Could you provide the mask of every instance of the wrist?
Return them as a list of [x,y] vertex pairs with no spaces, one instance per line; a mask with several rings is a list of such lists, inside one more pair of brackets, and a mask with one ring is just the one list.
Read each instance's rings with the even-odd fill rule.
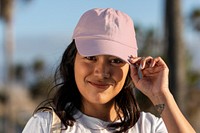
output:
[[170,89],[166,89],[166,91],[161,91],[163,92],[157,93],[155,94],[150,97],[149,98],[155,107],[155,105],[163,104],[167,104],[166,103],[169,98],[170,100],[172,96],[173,97],[170,91],[168,90]]

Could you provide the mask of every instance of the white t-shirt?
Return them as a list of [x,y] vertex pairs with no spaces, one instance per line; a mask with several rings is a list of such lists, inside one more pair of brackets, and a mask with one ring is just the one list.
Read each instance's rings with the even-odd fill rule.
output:
[[[72,127],[68,127],[67,130],[62,130],[62,133],[111,133],[114,131],[111,129],[106,129],[106,128],[109,123],[93,117],[88,116],[78,111],[78,113],[74,115],[74,117],[76,120],[76,121]],[[162,118],[158,118],[153,115],[149,113],[141,112],[140,115],[140,117],[136,124],[133,127],[128,130],[128,133],[168,133]],[[40,113],[36,113],[34,116],[33,115],[26,125],[22,133],[50,133],[51,126],[52,120],[52,113],[48,112],[38,112]]]

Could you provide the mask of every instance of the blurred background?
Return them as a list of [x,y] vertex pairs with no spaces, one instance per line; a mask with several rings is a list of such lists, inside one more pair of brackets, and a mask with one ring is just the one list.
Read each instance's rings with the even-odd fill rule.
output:
[[[21,133],[28,119],[32,116],[34,110],[40,102],[44,100],[52,86],[54,72],[60,61],[62,54],[67,46],[71,41],[72,32],[80,17],[86,10],[97,7],[112,7],[122,11],[130,15],[134,22],[136,30],[136,34],[139,50],[139,56],[145,56],[150,55],[155,57],[160,56],[164,58],[170,69],[170,88],[181,110],[197,132],[200,132],[200,51],[200,0],[155,0],[151,1],[137,0],[115,0],[114,2],[110,0],[105,1],[99,0],[95,1],[83,0],[61,0],[57,1],[47,0],[0,0],[0,133]],[[141,110],[145,111],[149,111],[156,114],[150,101],[138,91],[137,96]]]

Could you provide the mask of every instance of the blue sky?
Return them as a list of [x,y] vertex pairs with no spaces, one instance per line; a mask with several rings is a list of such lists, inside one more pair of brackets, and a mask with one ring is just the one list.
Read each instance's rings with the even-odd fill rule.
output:
[[[160,0],[156,0],[153,2],[146,2],[144,6],[144,2],[133,2],[133,0],[123,1],[125,0],[120,0],[113,2],[111,0],[107,0],[107,2],[98,1],[86,0],[80,0],[82,1],[76,0],[60,0],[63,2],[55,2],[44,0],[33,0],[31,4],[26,7],[24,6],[17,6],[16,10],[15,21],[16,27],[18,27],[16,30],[21,33],[24,32],[34,34],[38,34],[38,31],[45,34],[48,32],[48,33],[57,32],[59,33],[60,31],[65,32],[69,32],[68,33],[73,31],[74,27],[82,13],[89,9],[97,7],[111,7],[116,8],[125,12],[130,15],[133,19],[143,23],[146,19],[151,26],[151,24],[155,24],[161,14],[160,13],[161,10],[158,8],[162,6],[162,4]],[[152,7],[149,6],[151,3]]]
[[[151,0],[147,1],[141,0],[61,0],[57,1],[53,0],[33,0],[28,4],[24,4],[17,2],[20,0],[16,0],[13,23],[14,29],[14,38],[15,42],[14,57],[14,62],[28,63],[32,62],[35,58],[42,58],[51,63],[56,64],[62,54],[62,53],[71,40],[71,36],[74,28],[78,21],[81,15],[87,10],[97,7],[110,7],[115,8],[124,12],[131,16],[135,24],[139,25],[143,27],[148,28],[152,27],[159,30],[162,26],[163,22],[164,0]],[[200,7],[200,0],[182,0],[182,8],[185,18],[194,7]],[[0,65],[1,69],[4,62],[3,53],[3,26],[0,20]],[[196,45],[188,44],[191,49],[196,49],[200,47]],[[188,40],[193,40],[192,34],[187,35]],[[186,34],[191,32],[189,29]]]

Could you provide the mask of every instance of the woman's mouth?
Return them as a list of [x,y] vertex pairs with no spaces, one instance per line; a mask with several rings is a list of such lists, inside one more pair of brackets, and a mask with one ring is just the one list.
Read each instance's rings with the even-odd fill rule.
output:
[[107,83],[100,83],[102,82],[97,83],[95,82],[91,82],[89,81],[90,84],[96,88],[102,89],[106,89],[111,85]]

